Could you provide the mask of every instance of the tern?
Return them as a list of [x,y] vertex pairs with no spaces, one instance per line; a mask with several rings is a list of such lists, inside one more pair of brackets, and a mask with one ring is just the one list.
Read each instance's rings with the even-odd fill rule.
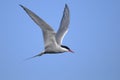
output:
[[39,54],[32,57],[31,58],[37,57],[38,56],[42,56],[44,54],[54,54],[68,52],[72,52],[73,54],[73,51],[68,47],[64,45],[62,45],[62,42],[63,38],[68,31],[68,27],[70,20],[70,16],[69,9],[67,5],[68,4],[65,4],[65,8],[64,8],[62,20],[61,20],[59,29],[58,29],[57,33],[53,30],[51,26],[46,23],[43,19],[38,16],[33,12],[24,6],[22,5],[20,5],[30,17],[41,29],[43,34],[44,42],[44,51],[43,51]]

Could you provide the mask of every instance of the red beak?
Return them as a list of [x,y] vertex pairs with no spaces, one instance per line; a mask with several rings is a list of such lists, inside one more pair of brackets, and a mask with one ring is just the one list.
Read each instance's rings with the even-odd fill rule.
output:
[[70,50],[69,51],[69,52],[74,53],[74,51]]

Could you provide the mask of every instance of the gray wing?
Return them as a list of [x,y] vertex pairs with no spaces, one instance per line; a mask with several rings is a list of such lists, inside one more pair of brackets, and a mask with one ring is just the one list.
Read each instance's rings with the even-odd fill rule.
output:
[[45,48],[49,46],[50,48],[52,46],[53,47],[57,45],[57,43],[55,37],[55,33],[53,29],[44,21],[34,13],[32,11],[25,7],[21,5],[20,5],[26,12],[37,25],[42,29],[44,40]]
[[68,31],[68,27],[70,20],[70,16],[69,9],[66,3],[65,6],[62,19],[60,25],[60,26],[57,32],[55,38],[56,36],[56,40],[59,45],[61,45],[63,38],[67,32]]

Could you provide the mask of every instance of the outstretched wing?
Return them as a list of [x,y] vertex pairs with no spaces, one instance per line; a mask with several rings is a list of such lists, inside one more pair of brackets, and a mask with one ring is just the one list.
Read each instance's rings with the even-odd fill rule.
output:
[[59,45],[61,45],[63,39],[68,30],[68,26],[70,21],[70,16],[69,9],[66,3],[65,6],[62,19],[60,25],[60,26],[56,34],[56,40]]
[[42,29],[44,40],[45,48],[49,46],[49,47],[53,46],[51,47],[55,47],[57,44],[55,37],[55,33],[53,29],[43,20],[38,16],[30,10],[27,8],[21,5],[20,5],[26,12],[37,25]]

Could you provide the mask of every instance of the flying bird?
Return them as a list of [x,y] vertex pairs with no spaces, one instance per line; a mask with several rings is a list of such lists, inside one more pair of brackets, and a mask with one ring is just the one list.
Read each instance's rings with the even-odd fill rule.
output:
[[69,9],[67,5],[68,4],[65,4],[65,8],[64,8],[62,20],[61,19],[59,30],[58,28],[57,34],[53,29],[53,28],[42,19],[33,12],[24,6],[22,5],[20,5],[30,17],[41,29],[43,34],[44,42],[44,51],[43,51],[39,54],[38,54],[34,56],[30,58],[33,58],[38,56],[42,56],[44,54],[54,54],[68,52],[72,52],[73,54],[73,51],[68,47],[64,45],[62,45],[62,41],[64,37],[68,30],[68,26],[70,21],[70,16]]

